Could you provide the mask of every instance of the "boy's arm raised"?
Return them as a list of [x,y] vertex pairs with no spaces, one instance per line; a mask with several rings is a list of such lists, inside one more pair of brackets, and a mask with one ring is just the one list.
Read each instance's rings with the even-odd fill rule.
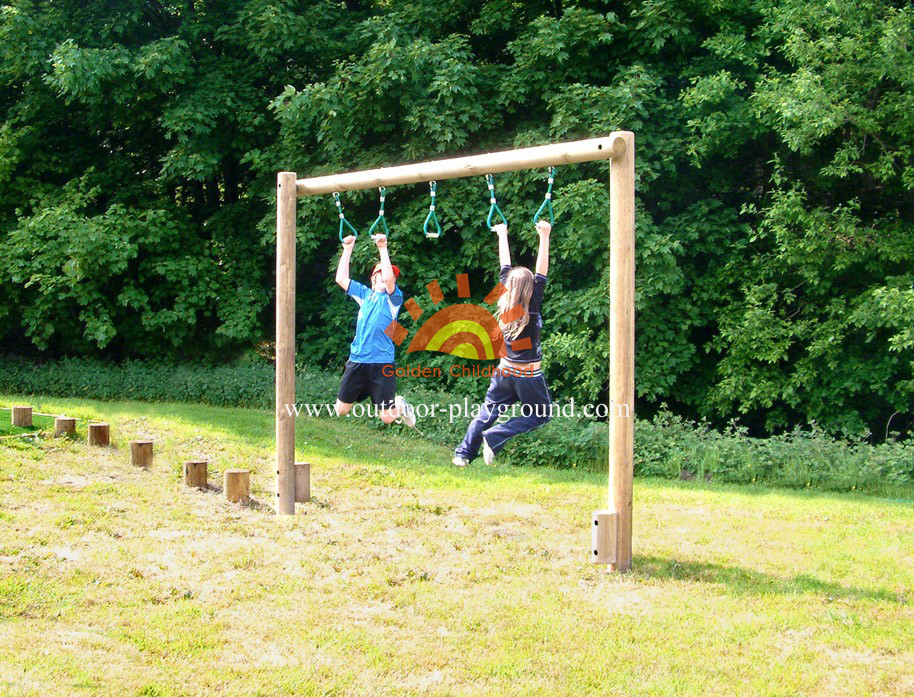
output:
[[348,291],[350,283],[349,270],[350,260],[354,247],[355,237],[350,235],[345,238],[342,242],[343,249],[341,255],[338,265],[335,281],[344,291]]
[[375,242],[379,252],[381,267],[382,280],[388,293],[393,293],[396,286],[396,279],[391,264],[387,247],[387,239],[385,235],[376,235]]

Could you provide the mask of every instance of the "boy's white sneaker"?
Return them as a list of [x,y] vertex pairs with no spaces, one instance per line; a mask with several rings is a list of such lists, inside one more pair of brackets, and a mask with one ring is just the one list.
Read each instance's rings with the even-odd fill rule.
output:
[[410,428],[415,428],[416,421],[415,410],[402,396],[397,395],[395,398],[395,405],[399,412],[399,420]]
[[452,460],[452,464],[459,467],[465,467],[469,464],[469,460],[463,457],[458,456],[454,456]]
[[483,438],[483,459],[486,465],[493,465],[495,458],[495,454],[484,437]]

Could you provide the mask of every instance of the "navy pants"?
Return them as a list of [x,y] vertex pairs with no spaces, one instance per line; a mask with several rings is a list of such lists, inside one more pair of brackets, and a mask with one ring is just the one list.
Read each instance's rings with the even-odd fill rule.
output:
[[[492,379],[479,414],[470,424],[463,440],[454,454],[472,461],[478,454],[484,437],[492,450],[497,454],[510,438],[541,426],[550,420],[551,400],[544,376],[540,373],[534,376],[520,376],[496,374]],[[493,426],[501,415],[512,410],[512,404],[517,415],[507,421]]]

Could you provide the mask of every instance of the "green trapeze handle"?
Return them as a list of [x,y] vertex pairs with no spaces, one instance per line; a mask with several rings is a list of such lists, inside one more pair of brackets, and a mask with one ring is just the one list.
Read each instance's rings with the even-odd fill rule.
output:
[[486,180],[490,198],[490,207],[487,219],[487,226],[491,229],[493,216],[496,212],[506,226],[508,222],[504,215],[497,204],[494,188],[494,178],[491,174],[486,176]]
[[[427,238],[438,238],[442,234],[442,230],[436,214],[436,190],[437,186],[435,181],[430,181],[430,193],[431,201],[428,214],[423,225],[423,232]],[[432,221],[436,228],[436,232],[429,232],[429,226]]]
[[348,228],[357,239],[358,235],[357,231],[345,218],[342,209],[339,193],[335,192],[333,194],[335,204],[338,210],[340,222],[339,231],[339,238],[341,243],[343,240],[344,226]]
[[380,207],[379,216],[369,228],[368,234],[372,236],[374,231],[380,223],[383,228],[383,234],[389,238],[390,236],[389,230],[386,221],[384,209],[384,205],[386,192],[386,188],[382,186],[383,187],[379,187],[380,195]]
[[548,210],[549,215],[550,225],[554,225],[554,217],[552,199],[552,193],[554,178],[555,167],[550,166],[548,169],[548,187],[544,201],[535,214],[533,220],[534,226],[538,223],[540,216],[543,214],[544,210]]

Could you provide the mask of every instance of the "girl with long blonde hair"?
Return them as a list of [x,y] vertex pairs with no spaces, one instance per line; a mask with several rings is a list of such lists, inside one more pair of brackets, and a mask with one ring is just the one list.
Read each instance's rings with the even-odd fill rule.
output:
[[[504,339],[505,355],[492,379],[479,413],[470,424],[462,442],[455,450],[453,465],[465,466],[477,456],[481,446],[485,463],[490,465],[510,438],[543,425],[551,418],[551,398],[541,369],[542,353],[540,343],[542,324],[540,311],[547,279],[551,225],[542,219],[536,225],[540,243],[534,273],[524,267],[512,267],[508,239],[508,226],[502,223],[492,228],[498,237],[499,260],[501,268],[500,279],[506,290],[498,300],[499,325]],[[512,409],[517,413],[519,404],[520,413],[502,424],[496,424],[499,416]],[[517,311],[510,312],[519,305],[523,309],[522,316],[515,317]]]

